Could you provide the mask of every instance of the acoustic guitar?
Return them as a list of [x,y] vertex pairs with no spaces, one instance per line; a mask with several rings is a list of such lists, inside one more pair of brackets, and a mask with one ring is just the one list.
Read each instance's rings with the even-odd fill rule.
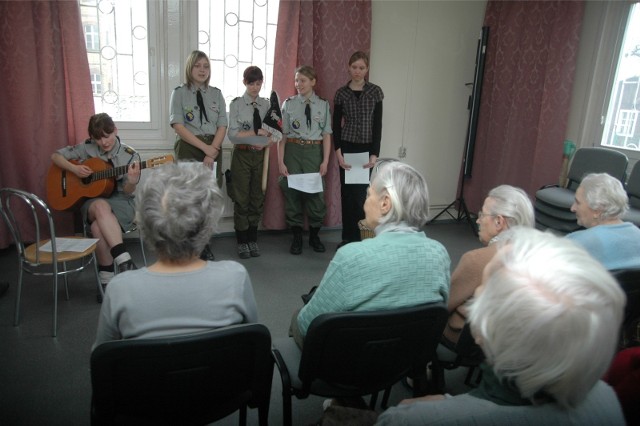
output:
[[[111,195],[115,187],[115,177],[128,173],[128,165],[116,167],[98,158],[90,158],[82,162],[72,161],[72,163],[86,165],[94,171],[90,176],[83,178],[78,177],[73,173],[52,164],[47,174],[47,196],[49,205],[56,210],[68,210],[75,207],[87,198],[104,197]],[[175,158],[169,154],[140,162],[140,169],[153,168],[163,164],[172,163]]]

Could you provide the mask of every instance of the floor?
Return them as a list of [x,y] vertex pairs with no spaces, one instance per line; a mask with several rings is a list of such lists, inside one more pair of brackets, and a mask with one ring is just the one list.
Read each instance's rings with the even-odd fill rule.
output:
[[[10,282],[10,286],[0,302],[0,425],[88,425],[91,390],[89,374],[89,356],[94,337],[100,305],[96,303],[96,291],[91,271],[70,279],[70,299],[65,301],[63,289],[59,290],[58,337],[51,338],[52,312],[50,283],[49,279],[26,276],[22,298],[20,326],[13,327],[14,304],[16,289],[16,256],[13,248],[0,250],[0,281]],[[238,259],[249,271],[258,305],[260,321],[270,329],[273,338],[286,336],[291,313],[302,304],[300,296],[319,282],[340,238],[340,230],[323,230],[320,235],[327,247],[327,253],[315,253],[308,247],[306,235],[303,255],[293,257],[288,252],[291,236],[282,232],[262,232],[258,238],[263,256],[240,261],[235,254],[235,237],[228,235],[213,238],[213,250],[217,259]],[[448,250],[454,266],[464,251],[481,246],[467,223],[450,222],[445,224],[435,223],[424,228],[427,235],[443,243]],[[307,399],[293,401],[293,425],[313,425],[322,415],[322,398],[312,396]],[[279,374],[275,370],[274,375],[269,418],[271,424],[282,424],[281,386]],[[454,394],[466,391],[466,386],[462,382],[466,371],[447,372],[447,392]],[[412,394],[405,386],[399,383],[392,390],[390,404],[394,405]],[[142,261],[137,237],[126,240],[135,261],[140,265]],[[237,425],[237,413],[215,423],[221,425]],[[257,424],[257,414],[250,409],[248,424]],[[149,261],[153,262],[153,254],[147,253]]]

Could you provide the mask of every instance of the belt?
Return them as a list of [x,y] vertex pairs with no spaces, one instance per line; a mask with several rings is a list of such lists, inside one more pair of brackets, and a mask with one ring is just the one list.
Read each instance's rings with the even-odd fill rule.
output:
[[236,144],[235,147],[235,149],[247,151],[252,151],[256,152],[261,151],[264,149],[262,147],[258,147],[254,145],[246,144]]
[[215,135],[207,134],[203,134],[205,135],[196,135],[197,138],[205,142],[208,142],[209,145],[212,142]]
[[323,143],[323,140],[307,140],[296,138],[287,138],[287,143],[293,143],[301,145],[318,145]]

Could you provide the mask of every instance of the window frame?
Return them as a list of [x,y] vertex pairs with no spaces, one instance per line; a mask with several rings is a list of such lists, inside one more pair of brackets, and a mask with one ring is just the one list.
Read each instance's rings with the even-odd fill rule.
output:
[[[567,138],[576,142],[577,147],[604,147],[622,152],[632,160],[640,160],[640,151],[616,147],[601,145],[605,129],[605,122],[612,93],[617,66],[625,31],[633,2],[586,2],[585,19],[580,37],[581,41],[572,96],[572,109],[567,134]],[[630,161],[631,165],[636,161]]]

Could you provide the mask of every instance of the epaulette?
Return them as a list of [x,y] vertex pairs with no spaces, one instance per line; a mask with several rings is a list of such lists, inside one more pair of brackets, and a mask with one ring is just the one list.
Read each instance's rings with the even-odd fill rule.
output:
[[329,101],[324,98],[316,95],[319,99],[323,101],[327,102]]
[[292,100],[298,96],[299,95],[294,95],[290,97],[285,100]]
[[172,90],[174,90],[174,91],[179,89],[183,86],[181,85],[179,86],[178,86]]
[[92,141],[91,138],[87,138],[89,139],[86,139],[84,143],[87,144],[91,144]]
[[242,98],[243,97],[239,96],[235,98],[230,102],[233,102]]

